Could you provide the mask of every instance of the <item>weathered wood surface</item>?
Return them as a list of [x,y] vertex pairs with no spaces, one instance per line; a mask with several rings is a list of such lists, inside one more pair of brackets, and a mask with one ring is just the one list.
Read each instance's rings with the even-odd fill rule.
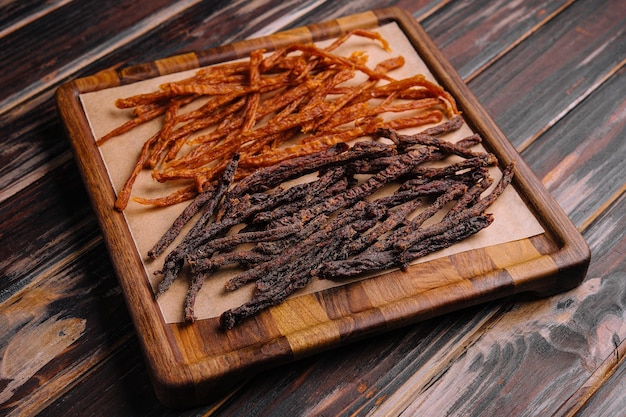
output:
[[[92,2],[88,1],[20,2],[14,0],[1,4],[0,40],[2,60],[0,111],[0,274],[0,414],[13,415],[298,415],[489,415],[505,409],[507,415],[563,415],[602,416],[623,414],[624,357],[626,353],[626,247],[625,222],[626,92],[624,79],[626,6],[622,1],[419,2],[399,1],[339,2],[322,1],[140,2]],[[55,109],[53,93],[61,82],[103,69],[148,61],[392,4],[410,11],[422,24],[587,239],[593,254],[587,278],[579,288],[544,299],[518,296],[437,318],[324,354],[317,355],[254,377],[224,398],[204,407],[182,411],[163,408],[155,399],[113,269]]]

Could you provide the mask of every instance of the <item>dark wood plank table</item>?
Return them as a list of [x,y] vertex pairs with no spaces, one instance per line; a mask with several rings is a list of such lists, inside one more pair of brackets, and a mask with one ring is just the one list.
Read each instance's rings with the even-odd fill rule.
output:
[[[626,3],[620,0],[498,1],[449,2],[437,0],[344,2],[318,1],[90,1],[11,1],[0,4],[0,89],[0,129],[2,141],[0,157],[0,414],[9,416],[106,415],[114,416],[223,415],[537,415],[618,416],[626,407],[623,393],[626,347],[626,70]],[[520,294],[415,324],[261,373],[203,407],[175,410],[162,406],[155,397],[121,290],[56,108],[54,93],[63,82],[109,68],[118,68],[388,6],[402,7],[419,21],[577,227],[592,249],[591,263],[585,280],[576,289],[541,299]]]

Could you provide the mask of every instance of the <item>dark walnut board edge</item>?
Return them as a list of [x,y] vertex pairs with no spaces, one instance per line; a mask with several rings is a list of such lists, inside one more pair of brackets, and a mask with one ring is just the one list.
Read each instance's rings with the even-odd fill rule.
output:
[[[441,53],[411,15],[397,8],[377,10],[195,53],[189,53],[115,71],[105,71],[64,84],[57,90],[57,101],[75,156],[101,227],[143,350],[157,396],[166,405],[173,407],[190,407],[210,401],[243,379],[265,369],[398,327],[477,304],[522,292],[548,295],[575,287],[584,278],[590,259],[589,247],[565,214],[529,168]],[[395,21],[404,32],[439,83],[453,94],[470,127],[482,136],[486,147],[498,157],[502,167],[512,161],[516,162],[514,186],[524,201],[543,226],[545,233],[528,239],[471,251],[411,266],[411,276],[436,277],[431,286],[416,279],[406,279],[402,272],[395,272],[320,292],[292,298],[227,332],[218,329],[218,319],[201,320],[191,325],[165,323],[154,296],[124,216],[112,209],[115,193],[107,174],[105,165],[95,144],[79,95],[172,73],[248,56],[250,51],[260,48],[271,50],[290,43],[317,41],[336,37],[353,28],[373,28]]]

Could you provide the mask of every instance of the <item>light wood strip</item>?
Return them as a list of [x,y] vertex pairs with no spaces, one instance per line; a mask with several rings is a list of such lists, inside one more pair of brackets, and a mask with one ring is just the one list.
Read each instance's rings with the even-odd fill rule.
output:
[[0,30],[0,38],[5,37],[14,32],[57,10],[70,4],[74,0],[56,0],[58,1],[47,2],[39,8],[21,19],[5,27]]

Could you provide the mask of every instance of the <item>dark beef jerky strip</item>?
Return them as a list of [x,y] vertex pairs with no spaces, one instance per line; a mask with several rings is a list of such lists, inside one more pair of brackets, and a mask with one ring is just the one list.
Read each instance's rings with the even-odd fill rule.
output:
[[[437,137],[419,133],[415,135],[402,135],[391,129],[379,129],[378,132],[381,136],[392,139],[400,149],[408,148],[414,145],[433,146],[443,151],[461,156],[465,158],[477,157],[480,154],[470,150],[468,148],[437,138]],[[474,134],[469,137],[464,139],[468,141],[480,140],[480,136],[478,134]]]
[[[372,174],[384,169],[393,161],[393,157],[381,157],[381,158],[353,161],[350,163],[351,169],[355,174]],[[469,137],[462,139],[455,144],[458,148],[468,149],[477,144],[482,140],[479,136],[473,135]],[[440,149],[434,149],[429,160],[423,162],[430,162],[437,161],[449,156],[449,152],[444,151]],[[496,163],[495,158],[491,155],[485,153],[480,155],[478,158],[483,164],[492,165]],[[417,165],[409,175],[414,176],[422,175],[424,171],[432,170],[434,168]]]
[[392,207],[420,197],[431,196],[442,194],[449,190],[452,187],[457,186],[463,182],[459,181],[455,178],[446,178],[429,181],[429,179],[419,183],[413,182],[410,188],[405,187],[401,187],[389,196],[381,197],[373,201],[373,203],[382,205],[388,207]]
[[188,289],[184,304],[184,321],[190,323],[195,321],[196,317],[194,313],[194,308],[196,300],[197,295],[201,289],[204,283],[206,276],[204,273],[199,273],[193,275],[191,284]]
[[462,127],[463,123],[464,123],[462,115],[456,115],[449,120],[445,122],[424,130],[419,133],[432,136],[438,136],[452,132],[457,130]]
[[[488,167],[493,165],[493,162],[489,156],[483,157],[479,157],[466,159],[442,168],[428,167],[420,167],[416,169],[411,173],[417,177],[415,178],[408,179],[400,186],[400,190],[409,188],[415,185],[419,186],[428,181],[444,178],[448,178],[456,176],[458,172]],[[480,171],[481,173],[485,171]]]
[[401,238],[394,243],[394,247],[398,250],[404,251],[415,242],[423,238],[442,233],[448,227],[456,222],[460,222],[470,217],[474,217],[484,212],[504,191],[513,178],[513,171],[514,165],[512,162],[503,172],[502,177],[491,193],[481,199],[475,204],[467,209],[450,216],[443,221],[429,228],[417,229],[405,236]]
[[273,209],[287,202],[303,197],[306,193],[306,187],[301,187],[297,185],[263,199],[254,199],[251,197],[257,194],[247,194],[239,199],[237,205],[232,208],[227,214],[219,220],[206,226],[202,231],[198,233],[191,239],[185,242],[186,245],[179,250],[171,252],[172,259],[179,259],[215,238],[225,233],[232,227],[249,219],[254,217],[258,213]]
[[380,252],[373,252],[345,260],[337,260],[324,263],[317,274],[322,278],[336,280],[354,277],[363,273],[383,270],[398,267],[406,268],[407,264],[430,253],[443,249],[478,232],[493,222],[493,215],[479,215],[468,219],[445,230],[441,233],[422,240],[409,247],[405,253],[399,253],[391,248]]
[[233,309],[229,309],[222,313],[220,317],[220,326],[224,329],[229,330],[245,319],[254,315],[267,308],[280,303],[292,293],[286,286],[285,288],[281,289],[282,293],[277,291],[277,294],[263,294],[252,299],[240,306]]
[[301,256],[313,247],[327,238],[332,231],[348,224],[358,218],[364,217],[366,212],[368,217],[372,218],[377,214],[370,209],[368,202],[360,201],[352,209],[339,213],[338,217],[325,225],[319,230],[294,246],[286,249],[281,255],[276,257],[270,261],[257,266],[241,273],[232,278],[227,282],[226,287],[229,290],[234,290],[250,282],[255,281],[266,275],[270,275],[272,270],[280,268],[289,263],[294,259]]
[[462,196],[467,190],[467,186],[457,183],[448,190],[437,198],[432,204],[410,221],[403,222],[400,226],[388,235],[378,240],[366,249],[365,252],[381,252],[390,248],[400,239],[404,238],[415,230],[418,230],[427,220],[431,218],[447,204],[453,200]]
[[289,218],[282,219],[281,224],[287,224],[293,220],[305,221],[320,214],[329,214],[345,207],[350,206],[362,199],[372,194],[376,191],[410,171],[415,166],[429,159],[431,150],[426,147],[406,153],[397,155],[392,163],[383,170],[370,177],[364,182],[346,190],[346,191],[331,197],[322,203],[312,207],[300,211]]
[[339,250],[339,257],[343,258],[347,258],[356,254],[368,247],[381,236],[394,228],[421,205],[424,203],[419,199],[414,199],[402,205],[395,210],[391,211],[384,221],[375,227],[373,227],[361,234],[350,242],[342,246]]
[[336,191],[344,191],[348,183],[346,176],[347,172],[346,167],[337,167],[331,169],[320,175],[317,180],[303,184],[296,185],[295,187],[299,186],[303,189],[303,193],[297,198],[293,198],[270,211],[264,211],[257,214],[253,217],[253,222],[268,222],[289,215],[305,206],[314,204],[320,199],[326,198]]
[[[395,196],[400,195],[405,199],[407,194],[409,197],[404,204],[395,210],[390,212],[389,216],[379,225],[364,233],[347,246],[344,251],[346,256],[351,256],[364,250],[372,245],[380,237],[394,229],[399,225],[406,221],[409,215],[415,211],[420,206],[424,204],[420,198],[421,197],[433,194],[442,194],[456,188],[459,184],[448,181],[437,180],[430,184],[425,184],[412,190],[408,190],[394,194],[388,197],[384,197],[379,199],[373,203],[388,206],[390,200],[396,203]],[[438,204],[440,206],[447,204],[448,198],[441,198]],[[457,194],[456,190],[449,193],[451,198]],[[462,190],[461,186],[458,190]]]
[[465,208],[474,205],[479,199],[481,194],[487,190],[493,183],[493,179],[489,175],[485,175],[483,179],[479,182],[475,183],[456,203],[446,214],[443,219],[450,217],[458,213]]
[[196,258],[190,255],[187,259],[191,267],[192,273],[209,273],[220,267],[231,264],[249,265],[254,264],[258,264],[269,261],[272,257],[250,250],[242,250],[238,251],[228,252],[216,254],[209,258]]
[[183,211],[175,220],[172,225],[154,246],[149,250],[148,255],[151,258],[156,258],[173,242],[180,233],[182,229],[204,206],[215,194],[216,187],[212,186],[198,195]]
[[[331,222],[325,224],[319,229],[315,231],[305,239],[298,242],[273,258],[269,261],[241,273],[230,279],[225,285],[226,289],[232,291],[250,282],[258,280],[265,276],[272,276],[280,272],[285,268],[289,268],[289,264],[295,259],[300,258],[319,243],[324,240],[332,230],[342,225],[347,224],[354,219],[345,212]],[[360,202],[357,208],[362,209],[366,202]],[[355,214],[355,208],[351,213]]]
[[269,222],[270,227],[277,227],[281,219],[288,217],[307,207],[319,204],[326,199],[345,191],[350,187],[353,186],[356,181],[353,177],[345,177],[341,179],[310,198],[300,200],[293,203],[275,208],[274,210],[259,214],[255,219],[255,221]]
[[410,263],[417,259],[435,251],[446,248],[459,241],[465,239],[490,225],[493,221],[493,214],[486,213],[478,216],[472,217],[446,230],[442,233],[431,237],[425,241],[421,241],[411,246],[399,256],[398,260],[401,268],[406,270]]
[[[425,196],[447,194],[436,200],[434,204],[424,212],[411,221],[406,221],[407,216],[413,211],[404,216],[401,210],[381,230],[373,229],[369,234],[361,236],[357,241],[363,243],[361,250],[374,243],[375,239],[390,231],[403,222],[408,225],[403,231],[394,235],[393,238],[397,238],[412,229],[419,227],[427,219],[433,216],[436,212],[453,199],[458,198],[457,204],[445,215],[448,216],[475,202],[482,192],[490,186],[491,180],[484,177],[489,173],[483,168],[478,169],[449,178],[427,181],[423,183],[413,183],[409,189],[402,187],[391,196],[380,198],[377,202],[387,205],[391,202],[416,199],[420,202],[419,198]],[[463,192],[466,188],[462,185],[471,186],[470,190]],[[359,250],[356,246],[351,250]],[[365,241],[370,242],[366,246]]]
[[[290,262],[284,263],[278,268],[272,270],[267,274],[259,278],[255,284],[258,291],[272,291],[273,287],[280,285],[285,280],[291,282],[301,279],[311,280],[314,271],[324,262],[328,260],[339,259],[343,256],[342,248],[349,244],[354,238],[364,231],[373,227],[382,215],[382,209],[374,213],[369,213],[367,218],[356,217],[339,221],[333,221],[316,237],[321,238],[314,243],[302,248],[305,252],[294,258]],[[303,270],[307,274],[302,275],[297,272]]]
[[[455,131],[461,128],[463,124],[463,120],[462,116],[456,115],[448,121],[426,129],[418,133],[418,135],[439,136]],[[401,135],[391,129],[381,128],[376,131],[376,135],[379,136],[385,137],[393,141],[396,146],[401,146],[407,142],[403,139],[409,135]]]
[[320,215],[305,223],[291,224],[296,227],[299,227],[299,231],[284,239],[270,242],[259,242],[256,246],[254,250],[267,255],[274,255],[282,253],[288,248],[296,245],[322,227],[329,217],[325,215]]
[[189,242],[185,242],[185,239],[165,257],[164,264],[162,270],[154,273],[163,275],[160,283],[159,283],[156,295],[158,297],[164,293],[171,285],[175,281],[183,267],[186,255],[194,250],[201,245],[214,238],[223,236],[228,232],[230,228],[240,223],[240,219],[234,218],[229,218],[217,223],[211,223],[201,231],[200,236],[196,236]]
[[229,252],[214,256],[207,260],[212,261],[210,265],[203,265],[203,267],[199,267],[199,262],[205,261],[206,259],[197,262],[193,258],[188,260],[191,266],[192,276],[192,282],[185,297],[184,310],[184,320],[187,322],[192,322],[196,319],[194,313],[195,302],[197,295],[206,279],[213,272],[222,266],[230,264],[237,264],[244,265],[255,264],[268,261],[268,257],[253,251],[238,251],[236,252]]
[[167,256],[163,267],[161,271],[155,272],[155,274],[159,273],[163,275],[158,285],[156,293],[157,298],[167,291],[171,285],[175,280],[182,269],[184,265],[184,258],[174,259],[167,259]]
[[257,287],[254,295],[251,300],[236,308],[225,311],[220,317],[220,325],[225,329],[230,329],[247,318],[252,316],[269,307],[280,304],[291,295],[308,284],[313,277],[310,271],[326,259],[330,258],[337,253],[337,249],[349,236],[354,235],[355,231],[349,231],[346,227],[337,239],[330,238],[329,242],[325,242],[311,247],[307,253],[292,263],[283,266],[280,277],[270,282],[266,280],[257,282]]
[[373,158],[395,154],[395,147],[377,142],[360,142],[351,147],[344,143],[337,144],[327,150],[317,153],[287,160],[275,165],[260,169],[240,181],[229,193],[229,198],[236,198],[248,193],[268,190],[284,182],[319,170],[334,165],[339,165],[353,160]]
[[197,260],[203,258],[207,258],[217,251],[221,251],[230,250],[241,244],[249,243],[253,243],[278,240],[294,234],[300,230],[299,226],[293,225],[278,228],[247,232],[243,232],[211,240],[206,244],[197,248],[194,253],[190,253],[187,258],[192,257]]
[[[239,198],[231,198],[229,211],[216,223],[232,218],[238,219],[241,222],[255,222],[254,218],[259,214],[273,210],[282,206],[290,204],[295,201],[299,201],[307,197],[311,190],[315,190],[318,186],[317,184],[307,183],[302,184],[298,184],[286,189],[281,189],[271,194],[262,193],[247,194]],[[336,167],[323,181],[330,180],[331,182],[334,177],[339,178],[345,175],[345,167]],[[257,195],[265,195],[265,199],[251,198]]]
[[186,223],[203,207],[205,207],[203,214],[187,235],[193,235],[207,224],[211,216],[213,216],[215,209],[233,180],[240,156],[237,153],[227,165],[221,178],[217,186],[211,192],[207,191],[202,193],[191,203],[188,206],[174,222],[172,226],[162,237],[152,249],[148,252],[148,256],[154,259],[160,255],[173,241],[178,235]]
[[194,225],[184,239],[185,241],[189,241],[205,227],[213,216],[220,202],[233,182],[239,158],[239,154],[236,154],[226,167],[220,180],[213,198],[207,205],[202,215]]

